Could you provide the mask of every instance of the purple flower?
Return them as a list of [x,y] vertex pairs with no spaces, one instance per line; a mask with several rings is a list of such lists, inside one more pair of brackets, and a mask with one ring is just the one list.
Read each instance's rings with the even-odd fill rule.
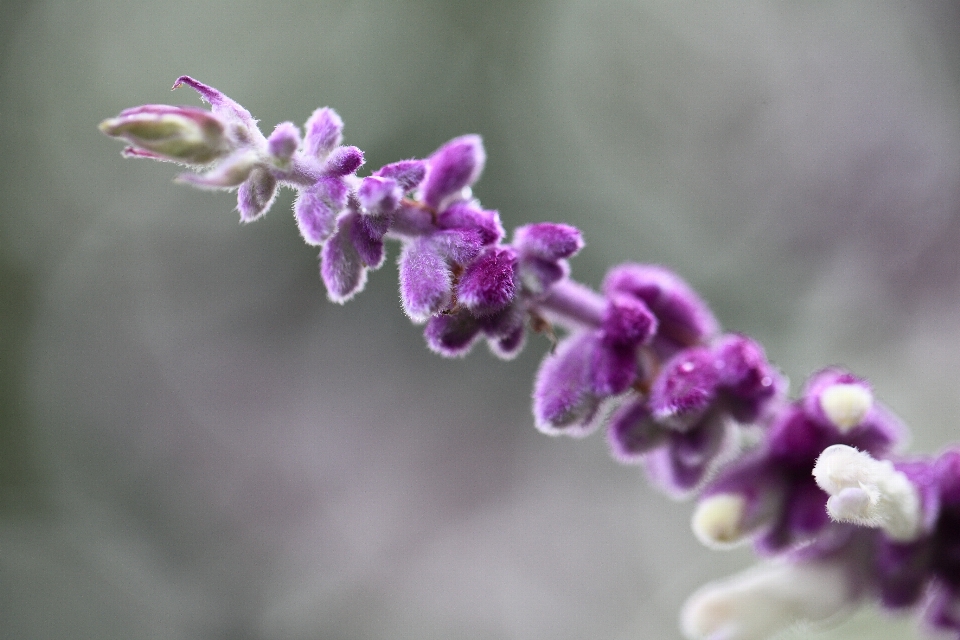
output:
[[719,381],[719,370],[714,365],[714,353],[707,347],[695,347],[680,352],[667,362],[654,382],[650,393],[649,404],[654,417],[659,422],[680,431],[688,429],[702,418],[709,407],[713,406]]
[[[126,140],[132,145],[123,152],[128,156],[172,161],[195,166],[210,165],[204,173],[185,173],[177,177],[178,181],[205,189],[236,189],[241,223],[256,220],[270,209],[279,186],[286,185],[299,191],[294,207],[295,218],[302,235],[308,244],[320,246],[337,230],[337,219],[346,208],[353,174],[363,163],[363,154],[358,148],[341,146],[343,122],[330,108],[318,109],[307,122],[305,139],[292,122],[278,124],[269,138],[264,137],[250,113],[218,90],[184,75],[174,85],[174,89],[184,84],[194,88],[211,107],[211,112],[196,108],[150,105],[124,110],[118,117],[101,122],[101,130],[108,135]],[[327,272],[355,273],[355,268],[346,264],[328,267]],[[351,253],[331,250],[329,256]],[[335,298],[343,298],[341,292],[331,294]]]
[[406,242],[400,256],[399,267],[402,306],[413,322],[420,323],[451,307],[453,300],[454,275],[462,273],[463,266],[479,253],[481,246],[479,234],[463,230],[441,231]]
[[627,463],[643,462],[652,480],[671,495],[683,496],[698,487],[711,470],[731,439],[734,422],[749,424],[772,411],[785,385],[781,376],[766,360],[760,347],[742,335],[730,334],[717,339],[711,346],[693,347],[678,352],[662,366],[650,385],[648,393],[637,393],[625,401],[611,419],[609,437],[613,457]]
[[765,418],[767,413],[774,409],[778,400],[786,391],[786,379],[768,362],[761,346],[750,338],[739,334],[728,334],[721,337],[712,347],[716,359],[714,365],[717,369],[718,381],[718,393],[727,411],[740,423],[749,424]]
[[[608,434],[614,458],[624,462],[643,462],[652,480],[667,492],[680,497],[699,487],[731,440],[734,422],[751,423],[765,419],[779,402],[786,384],[783,378],[766,360],[763,350],[751,339],[735,334],[716,337],[716,324],[708,309],[684,282],[661,267],[628,264],[616,268],[606,277],[603,296],[563,278],[557,282],[529,275],[548,273],[539,266],[575,252],[581,244],[576,231],[555,225],[531,225],[515,236],[514,245],[520,256],[519,272],[536,265],[521,281],[534,280],[533,291],[525,289],[529,304],[547,319],[555,319],[574,332],[553,356],[548,356],[541,365],[534,392],[534,411],[539,429],[548,433],[582,435],[597,425],[598,407],[607,400],[619,405],[610,418]],[[547,287],[541,295],[535,292],[540,286]]]
[[518,304],[511,304],[496,313],[480,316],[476,315],[463,306],[455,310],[430,317],[426,324],[424,334],[428,347],[435,352],[446,357],[461,357],[467,354],[479,338],[485,337],[492,352],[501,359],[510,359],[516,356],[522,348],[526,333],[525,323],[526,313]]
[[414,190],[419,186],[426,174],[426,165],[424,161],[412,159],[397,162],[386,165],[374,173],[374,176],[395,180],[404,194],[408,193]]
[[880,456],[892,450],[904,433],[899,421],[883,408],[875,404],[866,383],[850,374],[836,369],[828,369],[811,376],[800,400],[781,408],[772,421],[760,447],[729,465],[704,489],[694,517],[694,529],[702,541],[722,545],[752,538],[758,551],[766,554],[783,552],[823,535],[831,525],[827,509],[827,496],[816,483],[813,472],[817,459],[823,451],[832,445],[843,444]]
[[665,359],[680,349],[702,343],[716,335],[719,325],[704,301],[680,278],[670,270],[654,265],[624,264],[610,270],[604,281],[603,290],[606,295],[620,293],[633,296],[644,302],[658,320],[659,328],[654,343],[655,350]]
[[260,167],[254,167],[248,177],[238,188],[238,209],[240,213],[241,222],[252,222],[268,211],[276,195],[278,183],[276,177],[268,171]]
[[837,445],[824,450],[813,471],[818,485],[828,494],[827,509],[832,518],[864,527],[852,541],[832,556],[836,562],[843,562],[887,608],[898,609],[921,605],[927,622],[936,628],[960,633],[960,522],[960,449],[949,450],[934,459],[885,460],[847,446]]
[[[656,320],[640,301],[626,298],[614,298],[604,303],[602,310],[595,314],[596,327],[583,329],[564,340],[556,353],[545,358],[537,378],[534,395],[534,411],[540,429],[551,434],[562,432],[581,435],[602,400],[626,392],[642,372],[638,349],[654,335]],[[573,308],[579,303],[585,303],[581,313],[589,318],[594,314],[590,294],[574,288],[560,288],[551,292],[564,296],[544,299],[553,311]],[[574,424],[580,425],[577,429],[569,429]]]

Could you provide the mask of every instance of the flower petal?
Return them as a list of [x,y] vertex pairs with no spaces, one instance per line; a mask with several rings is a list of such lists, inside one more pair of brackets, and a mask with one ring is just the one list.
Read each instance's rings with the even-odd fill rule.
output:
[[516,273],[517,257],[513,250],[505,247],[495,248],[491,247],[485,250],[467,266],[460,279],[457,291],[458,301],[475,314],[480,315],[487,315],[503,308],[514,298],[516,291]]
[[238,188],[238,206],[241,222],[248,223],[257,219],[267,212],[274,201],[277,191],[277,180],[268,170],[256,166],[251,172],[247,180]]
[[412,321],[419,323],[424,322],[432,316],[450,305],[452,298],[452,276],[447,262],[428,239],[422,238],[407,243],[402,250],[399,262],[399,274],[402,306]]
[[327,288],[329,300],[342,304],[362,290],[366,282],[366,269],[361,256],[355,248],[352,237],[352,228],[355,217],[359,214],[349,213],[339,219],[336,232],[324,243],[321,253],[321,276]]
[[542,362],[535,381],[533,409],[537,428],[548,435],[565,434],[582,437],[592,431],[593,421],[599,408],[600,401],[591,391],[589,377],[590,359],[598,341],[592,332],[583,332],[564,339],[558,346],[555,353],[547,355]]
[[467,135],[453,139],[438,149],[429,159],[426,177],[421,187],[420,199],[429,206],[439,208],[441,202],[475,182],[483,170],[486,157],[481,138],[476,135]]
[[309,156],[323,160],[335,148],[341,144],[342,140],[343,121],[335,111],[327,106],[314,111],[305,125],[304,151]]
[[303,238],[308,244],[318,246],[322,244],[335,230],[337,217],[346,205],[348,192],[347,187],[342,180],[334,178],[322,178],[313,186],[300,192],[294,204],[294,212],[298,227]]

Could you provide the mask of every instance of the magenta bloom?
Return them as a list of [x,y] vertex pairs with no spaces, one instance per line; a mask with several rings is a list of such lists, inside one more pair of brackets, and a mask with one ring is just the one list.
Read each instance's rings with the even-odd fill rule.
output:
[[760,346],[744,336],[729,334],[716,340],[708,347],[693,347],[680,351],[664,365],[653,381],[648,395],[639,394],[624,403],[611,419],[609,437],[614,456],[624,462],[643,462],[656,483],[671,494],[684,495],[699,486],[724,449],[736,423],[745,424],[764,422],[780,401],[785,388],[783,377],[767,362]]

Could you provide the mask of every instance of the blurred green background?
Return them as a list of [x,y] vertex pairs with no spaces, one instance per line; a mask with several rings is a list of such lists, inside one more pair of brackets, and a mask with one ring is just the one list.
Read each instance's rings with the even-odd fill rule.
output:
[[[176,167],[123,159],[95,125],[126,107],[146,103],[200,104],[189,90],[168,91],[175,77],[189,73],[246,105],[268,131],[283,119],[302,123],[317,106],[330,105],[345,118],[347,142],[365,150],[368,168],[428,153],[453,135],[482,133],[490,160],[475,193],[511,227],[545,219],[576,224],[589,243],[573,264],[575,276],[594,286],[617,261],[659,262],[675,268],[706,296],[726,328],[757,336],[797,389],[809,372],[828,364],[843,364],[872,380],[880,396],[914,427],[913,449],[935,451],[958,437],[960,337],[960,5],[955,2],[825,2],[313,0],[282,2],[4,0],[0,5],[0,511],[0,638],[425,639],[679,638],[676,612],[696,585],[749,566],[749,552],[708,553],[688,533],[689,508],[653,493],[638,470],[611,463],[602,434],[583,441],[546,438],[532,428],[528,389],[547,342],[534,338],[518,361],[503,364],[481,349],[454,363],[429,354],[399,308],[393,257],[356,300],[341,308],[326,301],[313,250],[299,240],[285,191],[264,221],[240,228],[232,196],[171,184]],[[892,621],[867,608],[821,637],[919,638],[909,618]]]

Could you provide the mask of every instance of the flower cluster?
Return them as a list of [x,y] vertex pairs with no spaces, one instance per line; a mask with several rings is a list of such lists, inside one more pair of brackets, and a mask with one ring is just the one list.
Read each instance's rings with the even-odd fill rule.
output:
[[797,620],[829,618],[867,596],[894,610],[921,606],[930,625],[960,635],[960,449],[932,458],[907,458],[898,453],[907,431],[875,398],[866,381],[835,367],[814,374],[796,401],[786,399],[787,383],[755,341],[738,333],[723,333],[705,302],[679,277],[662,266],[627,264],[611,268],[598,292],[571,279],[568,260],[584,247],[580,231],[566,224],[542,223],[521,226],[508,242],[497,211],[484,209],[470,191],[482,172],[486,158],[481,139],[473,134],[450,140],[425,160],[405,160],[384,166],[363,179],[355,174],[365,161],[359,148],[342,145],[343,121],[331,108],[316,109],[302,130],[286,121],[265,137],[248,111],[215,89],[186,76],[175,82],[193,87],[212,110],[154,104],[133,108],[101,123],[102,132],[127,141],[126,156],[176,162],[196,169],[177,180],[202,188],[236,190],[241,223],[254,221],[269,211],[280,185],[295,189],[294,218],[306,243],[320,248],[320,274],[331,300],[342,304],[363,289],[368,273],[384,264],[386,240],[399,241],[399,288],[403,309],[414,323],[422,324],[428,348],[446,357],[464,356],[482,338],[497,357],[512,358],[524,347],[527,330],[548,333],[555,346],[544,358],[534,383],[533,410],[537,427],[547,434],[583,437],[605,424],[613,456],[623,463],[642,463],[653,483],[675,497],[697,495],[692,530],[704,544],[719,549],[750,541],[765,563],[748,572],[704,587],[689,599],[680,618],[684,633],[692,639],[760,640]]
[[845,445],[834,445],[824,450],[817,461],[814,472],[817,483],[829,497],[826,508],[832,518],[857,530],[845,544],[827,556],[827,560],[846,568],[849,581],[880,600],[883,605],[894,610],[921,605],[926,620],[933,629],[957,631],[960,626],[960,449],[949,450],[934,458],[876,459],[868,453]]
[[760,346],[745,336],[735,334],[719,335],[718,323],[704,302],[676,275],[660,266],[625,264],[612,269],[604,280],[602,296],[579,286],[557,287],[546,303],[546,312],[563,313],[580,306],[576,317],[593,319],[587,326],[574,327],[553,355],[543,360],[534,388],[534,412],[539,429],[549,434],[587,435],[601,422],[608,422],[613,455],[622,462],[644,462],[652,480],[672,494],[682,495],[698,487],[724,450],[735,444],[735,424],[754,424],[779,402],[786,381],[767,361]]

